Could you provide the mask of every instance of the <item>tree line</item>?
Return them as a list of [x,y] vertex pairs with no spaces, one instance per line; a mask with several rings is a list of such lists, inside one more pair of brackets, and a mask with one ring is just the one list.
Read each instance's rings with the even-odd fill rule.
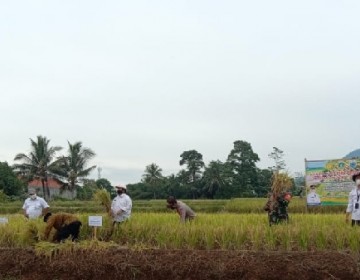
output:
[[[211,161],[207,164],[204,163],[202,154],[195,150],[184,151],[180,156],[179,166],[183,168],[177,173],[167,176],[163,176],[161,167],[154,163],[147,165],[140,181],[134,184],[128,184],[128,191],[133,199],[162,199],[170,195],[185,199],[198,199],[202,198],[213,199],[226,199],[236,197],[264,197],[270,189],[273,172],[285,169],[285,163],[283,159],[283,152],[275,146],[269,155],[274,161],[274,166],[264,169],[260,169],[255,164],[260,161],[258,154],[254,152],[250,143],[238,139],[229,153],[225,162],[218,160]],[[77,199],[90,199],[94,191],[103,187],[113,194],[113,188],[106,178],[95,180],[87,179],[90,173],[96,166],[88,166],[90,161],[95,157],[95,152],[89,148],[83,146],[82,142],[68,143],[67,152],[63,155],[57,155],[63,148],[59,146],[50,146],[50,140],[42,136],[37,136],[36,140],[30,139],[30,153],[18,153],[14,158],[15,164],[11,167],[5,162],[0,162],[0,189],[6,196],[17,196],[24,192],[28,182],[34,179],[40,180],[45,198],[50,196],[48,178],[56,178],[63,182],[63,188],[73,192],[77,190]]]
[[[183,167],[178,173],[167,176],[162,176],[162,170],[156,163],[152,163],[146,166],[141,182],[134,184],[130,184],[128,187],[132,197],[136,199],[153,199],[166,198],[169,194],[179,198],[194,199],[204,198],[209,199],[227,199],[235,197],[265,197],[271,188],[273,172],[284,170],[286,166],[283,159],[284,153],[278,147],[273,147],[273,151],[268,156],[274,160],[274,166],[264,169],[260,169],[255,164],[260,161],[258,154],[253,151],[251,144],[245,141],[239,140],[233,143],[234,145],[225,162],[219,160],[211,161],[207,165],[204,163],[202,154],[195,150],[184,151],[180,156],[179,165]],[[296,193],[298,192],[293,183],[292,191]]]

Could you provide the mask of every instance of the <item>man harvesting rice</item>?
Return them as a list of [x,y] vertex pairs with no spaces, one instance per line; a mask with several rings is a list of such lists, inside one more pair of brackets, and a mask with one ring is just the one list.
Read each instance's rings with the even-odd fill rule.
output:
[[185,221],[189,221],[195,218],[195,212],[187,205],[183,202],[175,199],[175,197],[171,196],[169,196],[167,200],[167,206],[168,208],[176,210],[180,217],[180,222],[184,223]]
[[291,199],[291,195],[288,191],[292,185],[291,178],[285,173],[279,173],[278,171],[273,174],[271,192],[269,193],[268,200],[264,208],[264,210],[268,212],[269,221],[269,225],[276,224],[283,221],[288,222],[288,213],[287,208],[289,204]]
[[71,214],[65,213],[60,213],[52,215],[51,213],[47,213],[44,217],[44,220],[47,224],[44,235],[46,241],[49,237],[50,233],[53,228],[57,231],[56,232],[53,238],[53,242],[60,242],[70,237],[71,235],[73,241],[77,240],[80,232],[81,223],[76,216]]

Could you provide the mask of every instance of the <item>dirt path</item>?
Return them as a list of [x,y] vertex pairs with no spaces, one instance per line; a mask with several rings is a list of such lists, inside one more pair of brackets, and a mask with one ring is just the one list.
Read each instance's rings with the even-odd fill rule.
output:
[[95,251],[79,252],[66,255],[58,255],[52,258],[36,256],[33,250],[15,249],[0,249],[0,279],[22,279],[31,280],[40,279],[45,280],[68,279],[72,280],[85,279],[158,279],[176,280],[195,279],[318,279],[360,279],[358,270],[359,256],[352,256],[348,254],[335,252],[259,252],[227,251],[183,250],[150,250],[134,251],[126,249],[109,249],[105,251]]

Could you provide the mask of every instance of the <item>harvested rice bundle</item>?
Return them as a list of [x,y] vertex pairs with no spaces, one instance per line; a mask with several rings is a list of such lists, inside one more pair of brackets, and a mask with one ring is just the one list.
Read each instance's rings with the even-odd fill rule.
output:
[[293,184],[292,178],[289,176],[287,172],[279,173],[281,172],[274,172],[272,179],[272,183],[271,188],[272,193],[277,195],[278,194],[289,191]]
[[109,213],[111,208],[111,202],[110,193],[105,189],[100,189],[96,191],[93,196],[93,199],[98,202],[105,207],[106,212]]
[[41,230],[39,230],[37,222],[32,220],[29,220],[28,223],[24,224],[26,225],[26,229],[24,232],[24,236],[25,240],[26,240],[32,244],[41,240],[42,238]]

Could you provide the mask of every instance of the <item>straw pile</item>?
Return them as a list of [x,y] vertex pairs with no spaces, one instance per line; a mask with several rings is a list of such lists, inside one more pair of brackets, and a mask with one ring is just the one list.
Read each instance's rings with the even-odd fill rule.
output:
[[32,220],[29,220],[28,223],[24,224],[26,225],[26,229],[24,233],[24,236],[25,240],[26,240],[32,244],[33,244],[36,242],[37,242],[42,239],[41,232],[38,227],[36,221]]
[[105,207],[105,211],[108,213],[110,212],[111,206],[111,200],[109,192],[105,189],[99,189],[94,193],[93,198],[96,202],[98,202]]
[[272,177],[272,181],[271,190],[273,194],[277,195],[283,192],[289,191],[293,184],[293,180],[292,179],[287,172],[281,172],[283,173],[278,172],[274,172],[273,176]]

